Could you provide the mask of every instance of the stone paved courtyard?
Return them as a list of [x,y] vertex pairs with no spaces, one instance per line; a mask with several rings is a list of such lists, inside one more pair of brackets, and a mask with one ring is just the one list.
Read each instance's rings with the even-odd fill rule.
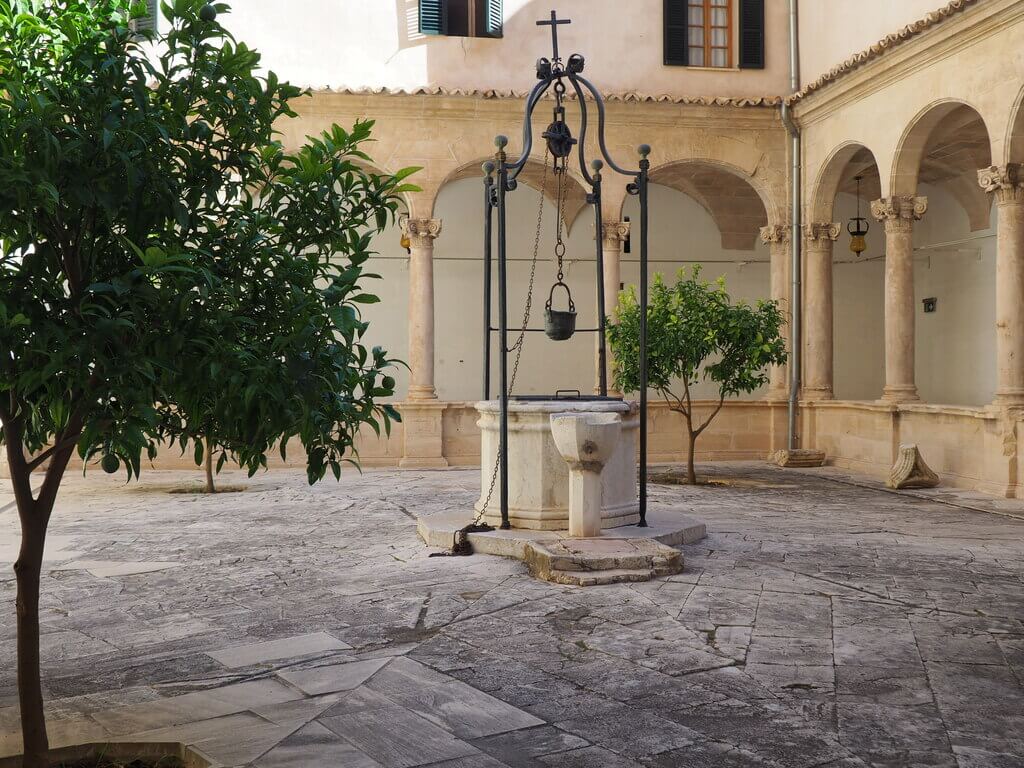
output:
[[[415,536],[415,515],[469,506],[477,493],[478,471],[370,472],[309,488],[300,473],[274,472],[246,481],[249,491],[212,497],[166,493],[198,475],[152,472],[130,487],[96,473],[70,479],[55,512],[44,581],[43,652],[52,741],[171,739],[191,743],[227,766],[382,766],[632,768],[775,766],[953,766],[987,768],[1024,765],[1024,520],[940,503],[941,498],[970,506],[971,494],[900,495],[846,482],[833,470],[787,472],[749,463],[708,467],[733,482],[725,487],[654,486],[653,502],[702,518],[709,538],[684,548],[685,573],[656,582],[580,589],[534,581],[519,562],[490,557],[432,558]],[[19,751],[14,666],[14,582],[10,568],[17,542],[15,516],[6,495],[0,505],[0,756]],[[1020,503],[986,503],[975,496],[976,505],[1021,514]]]

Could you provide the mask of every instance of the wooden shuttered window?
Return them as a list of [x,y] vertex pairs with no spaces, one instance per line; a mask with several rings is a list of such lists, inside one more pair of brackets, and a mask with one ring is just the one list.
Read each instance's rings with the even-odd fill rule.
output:
[[[765,15],[764,0],[664,0],[664,61],[665,65],[720,68],[731,68],[737,65],[741,68],[764,68],[765,56]],[[734,29],[734,11],[738,11],[738,35]]]
[[419,0],[419,32],[425,35],[442,35],[446,34],[446,27],[445,23],[446,15],[443,0]]
[[732,16],[732,0],[665,0],[664,9],[665,65],[727,68],[732,66],[733,31]]
[[503,36],[503,13],[502,0],[485,0],[485,30],[487,36],[492,37],[499,38]]
[[503,37],[503,0],[419,0],[419,31],[425,35],[432,35],[486,37]]
[[765,5],[764,0],[739,0],[739,64],[740,68],[757,69],[763,69],[765,65]]
[[664,64],[671,66],[685,66],[689,64],[687,37],[688,33],[687,13],[688,9],[688,0],[664,0]]

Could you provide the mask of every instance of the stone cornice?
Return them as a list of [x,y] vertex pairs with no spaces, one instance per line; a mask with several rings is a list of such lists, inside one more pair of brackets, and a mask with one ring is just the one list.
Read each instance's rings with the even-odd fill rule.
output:
[[793,104],[798,124],[805,126],[826,118],[842,106],[854,103],[944,59],[975,45],[983,44],[993,33],[1024,20],[1024,4],[1016,0],[965,0],[958,13],[949,13],[895,45],[890,45],[884,53],[865,57],[857,65],[845,70],[843,75],[832,78],[828,87],[802,91],[787,98]]
[[[349,95],[420,96],[461,97],[491,100],[524,100],[529,93],[512,90],[447,88],[442,86],[425,86],[414,88],[365,87],[361,88],[349,87],[307,86],[313,93],[333,93]],[[734,97],[674,96],[667,94],[644,94],[631,91],[625,92],[604,94],[605,101],[611,103],[658,103],[678,105],[773,108],[781,105],[783,98],[778,96]],[[566,101],[576,100],[575,94],[566,94]]]
[[943,7],[929,13],[924,17],[883,38],[868,48],[852,56],[787,98],[786,103],[793,104],[866,63],[883,55],[887,51],[904,43],[975,4],[980,0],[952,0]]

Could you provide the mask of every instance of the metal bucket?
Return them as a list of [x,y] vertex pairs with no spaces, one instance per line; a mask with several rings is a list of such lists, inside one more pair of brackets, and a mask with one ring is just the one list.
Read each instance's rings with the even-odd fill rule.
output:
[[[557,341],[566,340],[572,337],[575,331],[576,323],[576,313],[570,290],[564,282],[558,281],[552,287],[545,308],[545,316],[544,327],[546,335],[551,339]],[[568,310],[556,310],[552,308],[554,289],[560,286],[565,290],[568,300]]]

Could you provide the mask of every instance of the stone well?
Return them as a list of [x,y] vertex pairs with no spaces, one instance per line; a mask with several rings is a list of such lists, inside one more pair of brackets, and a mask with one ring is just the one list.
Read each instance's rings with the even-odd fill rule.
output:
[[[636,455],[639,432],[639,409],[637,403],[614,400],[552,400],[509,401],[509,516],[512,527],[555,531],[569,529],[569,468],[557,449],[551,433],[550,416],[559,413],[617,413],[622,415],[621,439],[602,473],[603,501],[601,515],[601,528],[636,524],[639,520]],[[478,513],[483,509],[497,458],[500,439],[500,402],[495,400],[477,403],[481,436],[481,495],[474,507]],[[497,481],[483,520],[494,526],[500,525],[500,489]]]

